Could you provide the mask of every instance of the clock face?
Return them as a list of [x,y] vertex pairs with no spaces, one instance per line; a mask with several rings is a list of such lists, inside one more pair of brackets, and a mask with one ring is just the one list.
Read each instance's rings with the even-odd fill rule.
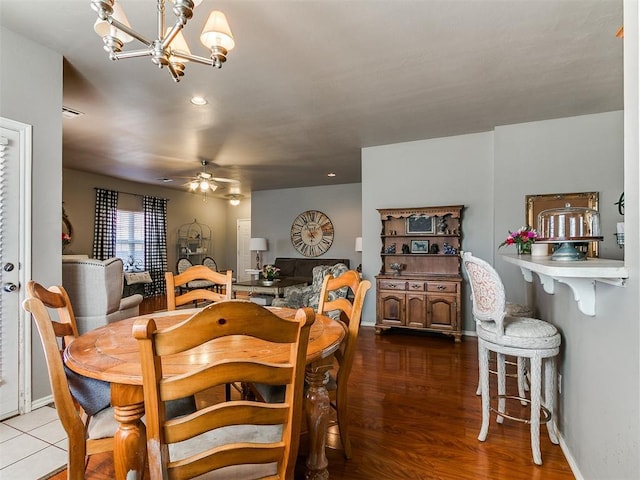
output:
[[308,210],[297,216],[292,225],[290,234],[292,243],[295,249],[303,255],[309,257],[319,256],[327,251],[333,243],[334,231],[333,225],[330,219],[322,212],[315,210]]

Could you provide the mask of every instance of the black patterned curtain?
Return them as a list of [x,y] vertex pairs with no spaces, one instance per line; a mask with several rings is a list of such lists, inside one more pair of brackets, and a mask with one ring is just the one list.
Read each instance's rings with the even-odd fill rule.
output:
[[153,283],[145,284],[145,297],[150,296],[164,294],[166,290],[165,287],[165,273],[167,270],[167,238],[166,234],[167,228],[167,199],[147,196],[143,196],[143,207],[145,223],[144,241],[145,261],[145,268],[150,274]]
[[92,257],[101,260],[105,260],[116,256],[116,231],[118,192],[99,188],[96,188],[93,252]]

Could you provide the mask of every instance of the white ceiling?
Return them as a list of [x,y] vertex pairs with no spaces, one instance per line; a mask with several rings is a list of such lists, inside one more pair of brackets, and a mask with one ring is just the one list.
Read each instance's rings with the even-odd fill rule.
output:
[[[614,36],[622,22],[622,0],[351,0],[204,0],[184,32],[193,54],[208,56],[197,37],[211,8],[225,11],[237,43],[221,71],[193,63],[187,66],[185,78],[177,84],[146,57],[112,62],[102,48],[102,41],[93,31],[95,16],[88,0],[0,0],[0,24],[64,55],[64,105],[84,113],[81,118],[64,121],[63,166],[156,185],[164,177],[177,179],[166,186],[182,187],[183,177],[197,173],[202,158],[210,161],[213,175],[241,180],[241,193],[266,189],[360,182],[360,148],[378,145],[491,130],[494,126],[622,109],[622,40]],[[120,0],[132,26],[147,37],[155,37],[155,2],[151,0]],[[210,101],[205,107],[194,107],[188,100],[197,93]],[[124,49],[140,48],[133,42]]]

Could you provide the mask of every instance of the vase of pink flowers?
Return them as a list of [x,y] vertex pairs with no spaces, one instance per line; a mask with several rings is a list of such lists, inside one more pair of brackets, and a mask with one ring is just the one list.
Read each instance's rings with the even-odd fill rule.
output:
[[509,234],[505,241],[500,244],[499,247],[500,248],[506,245],[515,245],[518,254],[531,254],[531,245],[533,245],[538,237],[537,232],[529,226],[526,227],[522,227],[516,231],[509,231]]

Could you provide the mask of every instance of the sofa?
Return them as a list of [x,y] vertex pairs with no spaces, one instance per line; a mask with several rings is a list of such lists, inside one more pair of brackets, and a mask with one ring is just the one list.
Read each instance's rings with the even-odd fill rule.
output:
[[[332,275],[335,279],[349,270],[348,266],[343,263],[337,263],[334,265],[318,265],[312,268],[312,283],[304,287],[293,286],[284,288],[284,293],[282,298],[275,298],[272,302],[271,306],[292,308],[311,307],[315,312],[318,308],[320,295],[324,279],[327,275]],[[330,300],[335,300],[338,296],[346,297],[349,290],[345,288],[343,291],[334,292],[330,292]]]
[[143,299],[142,295],[136,294],[122,298],[123,288],[123,263],[121,259],[115,258],[105,260],[69,258],[62,258],[62,283],[70,298],[78,328],[80,334],[112,322],[139,315],[139,306]]
[[347,269],[349,266],[349,259],[308,258],[294,258],[280,257],[275,259],[274,265],[280,269],[279,274],[280,277],[292,277],[305,279],[308,284],[311,284],[313,280],[313,268],[319,265],[335,265],[339,263],[346,265]]

